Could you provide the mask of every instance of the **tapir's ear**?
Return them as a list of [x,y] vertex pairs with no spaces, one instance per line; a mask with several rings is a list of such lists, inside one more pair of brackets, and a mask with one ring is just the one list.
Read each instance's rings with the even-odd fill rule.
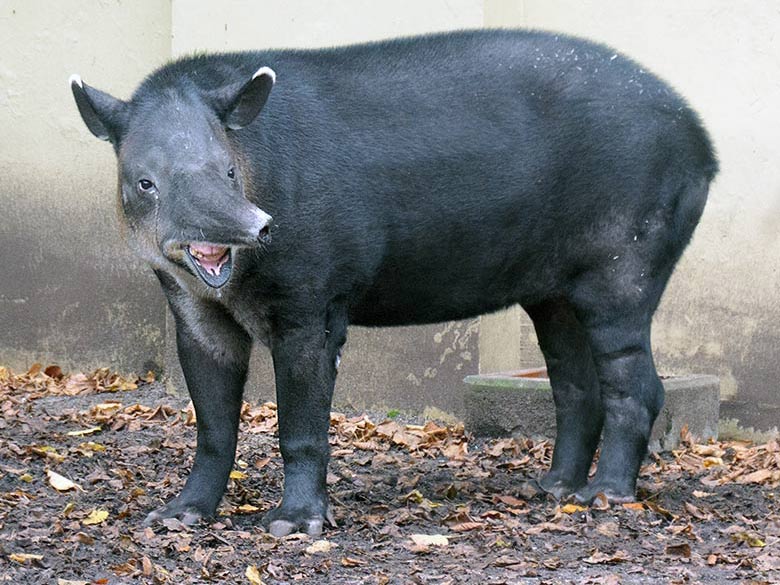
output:
[[117,144],[125,129],[128,103],[113,97],[106,93],[91,87],[84,83],[79,76],[74,74],[68,80],[79,111],[83,120],[88,128],[97,138]]
[[268,67],[263,67],[256,71],[250,80],[227,86],[212,92],[209,97],[218,115],[228,129],[239,130],[251,123],[257,116],[265,104],[268,98],[276,78],[275,72]]

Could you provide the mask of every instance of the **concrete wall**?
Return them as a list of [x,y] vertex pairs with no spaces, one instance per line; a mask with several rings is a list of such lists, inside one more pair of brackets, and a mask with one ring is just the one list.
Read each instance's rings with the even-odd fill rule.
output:
[[98,143],[86,130],[77,112],[67,82],[69,75],[79,71],[87,81],[125,98],[148,70],[170,57],[170,5],[156,0],[84,2],[77,0],[0,0],[0,38],[3,42],[0,73],[0,363],[21,371],[35,361],[56,362],[68,368],[89,368],[108,365],[125,370],[139,370],[161,364],[164,308],[152,274],[128,253],[117,232],[115,161],[111,146]]
[[[698,231],[665,296],[655,324],[654,349],[661,371],[716,373],[722,377],[726,412],[765,428],[778,425],[780,414],[778,342],[780,271],[780,171],[774,157],[780,129],[780,39],[780,5],[774,0],[755,0],[747,5],[724,0],[631,0],[581,0],[577,2],[534,0],[416,0],[380,1],[186,0],[82,1],[0,0],[0,36],[5,42],[0,64],[0,313],[0,362],[19,369],[38,359],[78,367],[108,364],[125,369],[139,369],[162,360],[164,305],[148,271],[128,255],[116,232],[114,157],[108,145],[96,143],[80,122],[64,80],[75,70],[93,84],[125,98],[143,75],[169,57],[201,49],[220,50],[290,46],[322,46],[431,31],[485,26],[527,26],[564,31],[606,42],[646,64],[686,95],[712,131],[723,168]],[[337,391],[338,404],[462,413],[457,390],[462,375],[540,364],[531,325],[518,309],[468,322],[421,328],[352,331]],[[262,396],[271,397],[270,368],[262,351],[253,360],[253,385]]]

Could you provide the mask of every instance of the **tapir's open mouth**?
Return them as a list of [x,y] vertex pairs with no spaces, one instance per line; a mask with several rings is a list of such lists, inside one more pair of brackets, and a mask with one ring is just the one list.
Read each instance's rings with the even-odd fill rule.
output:
[[205,243],[191,243],[184,247],[187,257],[198,276],[209,286],[213,288],[219,288],[225,285],[231,277],[233,261],[231,247],[222,246]]

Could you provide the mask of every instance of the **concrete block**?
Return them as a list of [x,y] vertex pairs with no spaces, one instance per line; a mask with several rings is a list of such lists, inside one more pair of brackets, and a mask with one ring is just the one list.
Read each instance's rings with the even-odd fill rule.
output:
[[[550,383],[544,368],[510,372],[467,376],[465,380],[466,429],[478,436],[505,436],[509,435],[554,437],[556,428],[554,407]],[[684,375],[661,378],[665,391],[665,404],[653,428],[649,448],[653,451],[672,449],[678,445],[682,428],[686,425],[693,436],[701,440],[717,437],[720,387],[718,377],[706,375]]]

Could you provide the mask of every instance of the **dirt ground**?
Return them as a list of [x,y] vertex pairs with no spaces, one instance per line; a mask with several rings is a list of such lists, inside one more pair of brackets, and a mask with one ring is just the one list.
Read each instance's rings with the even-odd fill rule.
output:
[[533,481],[549,464],[551,444],[527,439],[476,440],[461,428],[337,414],[332,416],[330,492],[338,524],[317,541],[298,534],[277,540],[259,527],[259,517],[281,497],[282,465],[275,436],[276,420],[274,405],[245,405],[236,468],[215,521],[189,529],[174,520],[148,529],[140,525],[146,513],[180,491],[194,453],[195,431],[188,402],[165,395],[160,384],[122,378],[104,370],[64,377],[58,367],[35,368],[19,376],[0,366],[0,583],[25,584],[201,583],[480,584],[780,583],[780,517],[778,513],[780,450],[776,442],[760,445],[733,442],[699,445],[689,436],[680,450],[648,458],[641,473],[638,503],[612,506],[601,500],[589,508],[554,501],[535,489]]

